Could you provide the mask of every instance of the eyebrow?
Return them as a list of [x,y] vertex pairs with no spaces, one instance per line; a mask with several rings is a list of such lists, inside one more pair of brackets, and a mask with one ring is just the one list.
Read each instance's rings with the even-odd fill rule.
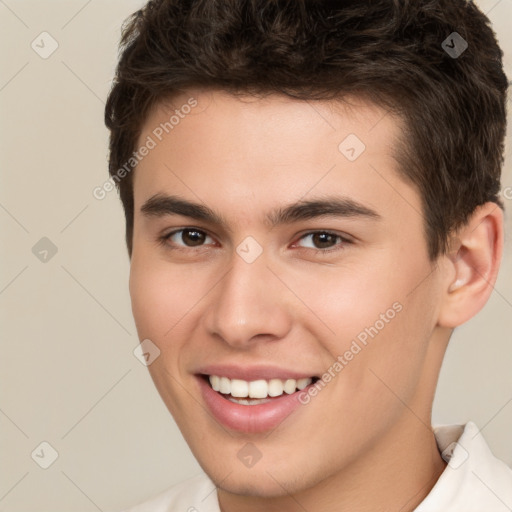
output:
[[[377,220],[383,218],[376,211],[350,198],[341,196],[329,196],[307,200],[301,200],[283,207],[277,208],[266,214],[265,221],[270,228],[285,224],[327,216],[340,217],[359,217]],[[169,215],[181,215],[201,221],[226,227],[228,223],[221,215],[204,205],[187,200],[178,196],[159,194],[154,195],[145,202],[140,209],[143,215],[147,217],[161,217]]]

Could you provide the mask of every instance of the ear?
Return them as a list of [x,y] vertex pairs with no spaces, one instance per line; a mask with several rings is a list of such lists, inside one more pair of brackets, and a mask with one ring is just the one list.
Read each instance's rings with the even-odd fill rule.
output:
[[493,202],[489,202],[477,208],[470,218],[467,224],[458,230],[453,236],[449,253],[441,257],[444,269],[442,302],[438,319],[438,325],[442,327],[454,328],[464,323],[478,313],[486,303],[492,291],[497,278],[503,250],[503,212],[499,205]]

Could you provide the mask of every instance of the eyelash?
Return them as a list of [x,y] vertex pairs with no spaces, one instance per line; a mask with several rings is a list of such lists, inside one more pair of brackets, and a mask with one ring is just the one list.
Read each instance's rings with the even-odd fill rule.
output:
[[[298,240],[302,240],[302,239],[315,234],[325,234],[334,236],[342,242],[337,247],[326,249],[321,249],[302,247],[300,249],[307,249],[314,252],[316,254],[324,255],[343,250],[344,246],[353,243],[351,240],[336,233],[328,230],[317,230],[308,232],[302,235]],[[188,231],[195,231],[210,236],[203,230],[192,227],[178,229],[173,231],[158,238],[159,244],[171,250],[176,250],[188,252],[197,250],[201,250],[204,246],[193,247],[175,246],[169,243],[170,238],[177,233]]]

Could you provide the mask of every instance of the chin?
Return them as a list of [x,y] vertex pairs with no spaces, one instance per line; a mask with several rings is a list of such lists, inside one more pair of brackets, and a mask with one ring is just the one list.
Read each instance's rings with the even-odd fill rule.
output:
[[238,468],[232,468],[220,475],[217,467],[213,472],[203,467],[203,469],[218,488],[228,493],[243,496],[249,496],[263,498],[274,498],[285,497],[300,492],[313,485],[315,482],[307,482],[305,474],[295,475],[289,471],[282,475],[278,472],[269,468],[261,466],[257,471],[256,468],[246,469],[242,471]]
[[[228,493],[243,496],[247,496],[263,498],[276,498],[288,496],[290,492],[288,481],[280,482],[281,485],[269,475],[265,474],[256,477],[248,475],[248,477],[243,479],[238,476],[231,478],[227,478],[218,482],[214,481],[217,487]],[[293,488],[291,492],[297,492]]]

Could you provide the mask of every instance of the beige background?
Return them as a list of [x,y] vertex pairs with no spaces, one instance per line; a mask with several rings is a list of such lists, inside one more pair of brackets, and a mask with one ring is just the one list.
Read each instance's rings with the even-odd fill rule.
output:
[[[92,197],[92,190],[107,179],[107,131],[103,124],[103,107],[113,74],[121,22],[143,2],[134,0],[44,1],[0,0],[1,64],[0,87],[0,222],[2,233],[0,280],[0,301],[2,326],[0,416],[0,512],[119,510],[144,499],[201,470],[155,390],[145,367],[132,355],[138,341],[131,313],[127,286],[129,263],[124,244],[124,221],[118,195],[112,191],[102,202]],[[496,455],[512,465],[512,341],[512,248],[510,223],[512,199],[507,199],[508,215],[505,260],[495,291],[482,314],[459,329],[453,338],[443,367],[434,409],[434,423],[464,423],[470,419],[476,422]],[[480,0],[479,5],[489,13],[506,54],[507,74],[512,78],[512,0]],[[60,45],[52,55],[44,60],[30,46],[46,30]],[[43,237],[48,237],[58,250],[43,263],[31,252],[34,245]],[[58,452],[58,459],[46,470],[35,463],[49,461],[51,449],[38,446],[45,440]],[[503,187],[512,187],[510,135]]]

